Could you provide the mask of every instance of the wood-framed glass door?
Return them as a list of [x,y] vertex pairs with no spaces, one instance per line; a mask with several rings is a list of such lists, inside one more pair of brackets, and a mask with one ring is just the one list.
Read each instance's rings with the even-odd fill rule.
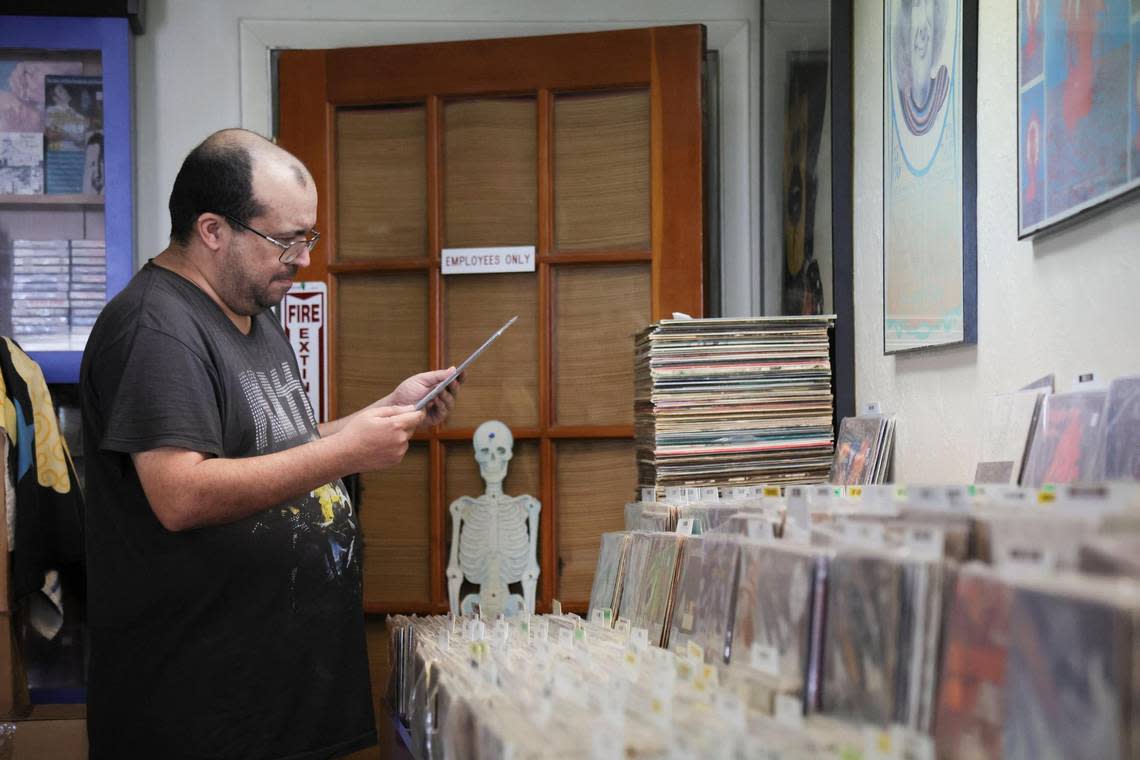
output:
[[[351,413],[382,395],[409,374],[458,362],[512,314],[520,319],[472,368],[455,413],[447,423],[417,435],[403,464],[386,472],[364,475],[359,509],[364,533],[365,605],[369,612],[443,612],[448,605],[444,575],[451,537],[447,507],[454,498],[483,492],[470,441],[476,426],[488,418],[505,421],[515,436],[515,452],[504,488],[508,494],[530,493],[541,500],[538,605],[544,611],[556,597],[569,609],[585,609],[601,533],[623,526],[622,505],[636,493],[633,436],[633,335],[650,321],[679,311],[702,314],[701,62],[704,50],[703,27],[681,26],[571,35],[317,51],[285,51],[279,57],[280,143],[308,164],[319,188],[318,226],[325,234],[303,278],[328,282],[330,294],[330,397],[335,415]],[[440,263],[443,249],[534,245],[535,272],[443,276]]]

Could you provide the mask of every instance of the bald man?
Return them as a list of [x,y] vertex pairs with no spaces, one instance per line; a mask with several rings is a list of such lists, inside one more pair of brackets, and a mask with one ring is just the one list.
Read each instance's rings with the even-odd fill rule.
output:
[[270,309],[281,301],[316,244],[317,193],[311,175],[296,158],[253,133],[228,129],[211,136],[186,157],[170,194],[171,245],[144,266],[103,311],[88,342],[81,370],[87,485],[87,554],[91,651],[87,694],[91,758],[326,758],[347,754],[376,742],[365,642],[358,519],[340,478],[348,474],[388,468],[399,464],[417,427],[442,422],[455,400],[445,391],[422,413],[410,406],[447,375],[447,370],[413,375],[386,397],[342,420],[316,425],[293,353]]

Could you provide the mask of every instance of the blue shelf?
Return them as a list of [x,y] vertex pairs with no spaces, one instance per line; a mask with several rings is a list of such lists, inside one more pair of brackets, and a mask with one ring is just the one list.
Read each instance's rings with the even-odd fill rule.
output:
[[[106,191],[104,202],[108,300],[124,288],[132,276],[134,267],[133,224],[133,203],[131,63],[130,28],[126,18],[92,18],[8,16],[0,24],[0,49],[40,49],[58,51],[99,51],[103,70],[104,124],[104,168]],[[50,383],[73,383],[78,381],[81,351],[36,351],[29,354],[43,367],[45,379]]]

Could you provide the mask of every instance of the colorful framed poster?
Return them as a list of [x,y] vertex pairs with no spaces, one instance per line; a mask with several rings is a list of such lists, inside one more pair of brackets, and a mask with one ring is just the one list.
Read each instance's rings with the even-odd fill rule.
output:
[[883,188],[884,354],[977,342],[976,305],[976,176],[977,0],[884,0],[884,143]]
[[1140,186],[1140,3],[1136,0],[1018,0],[1018,237],[1023,238],[1074,220],[1090,209],[1107,207]]

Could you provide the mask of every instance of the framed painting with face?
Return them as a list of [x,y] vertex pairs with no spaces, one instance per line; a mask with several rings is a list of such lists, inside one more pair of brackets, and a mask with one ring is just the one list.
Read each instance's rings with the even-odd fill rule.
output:
[[883,196],[884,352],[888,354],[977,341],[976,306],[976,84],[977,0],[884,0],[884,133]]

